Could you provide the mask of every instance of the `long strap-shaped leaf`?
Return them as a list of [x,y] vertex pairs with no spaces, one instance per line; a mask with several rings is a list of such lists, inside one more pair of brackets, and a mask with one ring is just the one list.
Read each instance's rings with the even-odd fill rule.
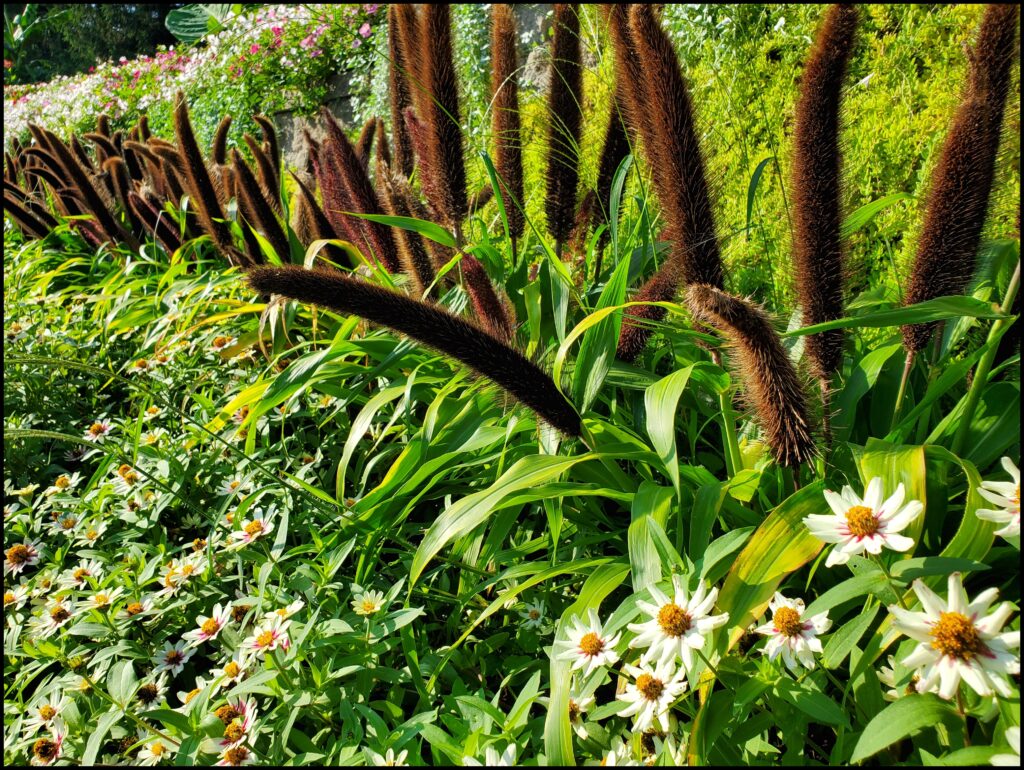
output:
[[559,391],[550,377],[522,354],[478,327],[435,305],[420,302],[364,281],[321,269],[307,270],[294,266],[277,268],[262,267],[248,271],[249,284],[261,294],[277,294],[318,305],[346,314],[353,314],[395,330],[460,361],[495,382],[561,432],[573,436],[581,436],[581,421],[575,409]]

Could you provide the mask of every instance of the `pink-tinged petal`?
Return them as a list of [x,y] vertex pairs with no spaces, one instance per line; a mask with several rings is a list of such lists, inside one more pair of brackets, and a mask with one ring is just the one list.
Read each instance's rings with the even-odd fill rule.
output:
[[992,694],[992,690],[990,684],[991,680],[982,670],[969,664],[960,664],[959,668],[959,672],[965,683],[981,696],[988,696]]
[[892,534],[885,537],[885,544],[889,549],[900,552],[904,552],[912,548],[915,542],[912,538],[897,534]]
[[989,588],[978,595],[968,606],[968,610],[966,614],[971,618],[976,619],[985,614],[990,606],[998,597],[998,588]]
[[874,535],[867,537],[862,541],[865,551],[873,555],[877,555],[881,554],[883,543],[883,539],[877,535]]
[[880,509],[883,501],[883,483],[881,477],[874,477],[869,483],[864,495],[864,506],[876,512]]
[[905,496],[905,490],[904,485],[900,483],[894,493],[877,509],[883,518],[889,518],[898,511],[904,500]]
[[826,568],[838,565],[845,565],[849,560],[849,555],[842,552],[838,546],[831,550],[826,560]]
[[758,634],[770,636],[774,636],[778,634],[778,632],[773,623],[769,623],[759,626],[754,629],[754,632]]
[[923,608],[928,615],[937,619],[940,613],[947,611],[947,604],[936,593],[921,580],[917,578],[912,585],[913,589],[921,602]]
[[940,676],[940,684],[938,695],[942,698],[947,700],[951,699],[956,692],[958,688],[961,676],[959,667],[953,659],[948,656],[944,656],[938,661],[937,666]]

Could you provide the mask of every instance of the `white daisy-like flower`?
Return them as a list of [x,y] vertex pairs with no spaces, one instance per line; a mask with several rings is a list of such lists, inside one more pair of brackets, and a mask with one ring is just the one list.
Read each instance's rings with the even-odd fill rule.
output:
[[393,748],[389,748],[383,755],[379,754],[368,748],[365,750],[371,761],[374,766],[408,766],[407,760],[408,750],[403,750],[396,756]]
[[155,368],[152,362],[145,358],[140,358],[131,363],[127,368],[126,373],[130,375],[140,375],[150,373],[153,368]]
[[649,591],[655,603],[638,601],[637,606],[651,618],[646,622],[627,625],[628,629],[638,634],[629,644],[630,648],[647,647],[641,658],[641,664],[653,661],[664,662],[677,658],[681,659],[685,670],[690,671],[694,667],[693,651],[703,648],[708,634],[728,621],[728,613],[710,615],[718,595],[718,588],[707,589],[707,585],[702,581],[691,598],[688,594],[682,575],[673,575],[674,596],[670,599],[656,586],[650,586]]
[[229,549],[241,548],[269,534],[275,526],[269,519],[259,515],[254,515],[252,519],[243,520],[241,529],[233,531],[229,534],[229,543],[225,546]]
[[256,756],[250,749],[243,745],[239,745],[227,749],[221,754],[216,766],[242,766],[255,764],[257,760]]
[[217,493],[221,495],[237,496],[241,497],[249,490],[250,486],[246,480],[238,477],[232,477],[224,480],[217,489]]
[[50,734],[33,742],[32,746],[30,764],[38,766],[44,766],[53,764],[61,757],[63,741],[66,735],[66,728],[62,719],[56,718],[50,726]]
[[189,646],[197,646],[207,641],[214,639],[227,624],[231,617],[230,607],[226,605],[222,607],[218,602],[213,608],[210,616],[200,616],[197,620],[198,628],[194,629],[183,634],[183,639],[189,640]]
[[482,762],[472,757],[463,757],[463,766],[514,766],[516,761],[516,748],[515,744],[510,744],[500,753],[491,746],[486,747],[484,761]]
[[153,430],[143,433],[140,437],[140,444],[146,446],[158,446],[163,439],[168,433],[162,428],[157,428]]
[[633,756],[628,742],[619,741],[615,741],[603,758],[600,763],[601,766],[641,766],[640,762],[636,760]]
[[17,575],[27,568],[35,566],[39,562],[41,555],[40,547],[27,540],[22,543],[13,545],[5,550],[4,573]]
[[595,704],[595,698],[592,694],[587,696],[582,696],[575,685],[570,690],[568,709],[570,725],[576,734],[582,739],[588,738],[588,730],[582,716],[589,711]]
[[22,488],[18,489],[11,489],[10,494],[19,498],[20,502],[25,505],[29,505],[35,492],[39,488],[39,484],[29,484]]
[[924,505],[915,499],[904,505],[905,489],[901,482],[890,497],[883,500],[883,483],[881,477],[874,477],[869,483],[863,498],[858,497],[848,485],[839,493],[826,489],[824,495],[833,515],[811,515],[803,519],[804,523],[815,537],[828,543],[836,543],[825,562],[827,567],[848,563],[850,556],[865,553],[879,555],[883,547],[902,552],[914,547],[913,538],[898,534],[923,513]]
[[123,620],[138,620],[152,613],[154,609],[154,602],[150,597],[145,597],[138,601],[131,601],[120,610],[117,617]]
[[145,743],[139,751],[136,758],[137,764],[150,766],[155,765],[174,756],[175,750],[160,739],[158,738]]
[[384,594],[380,591],[368,590],[354,595],[351,605],[356,614],[363,616],[369,616],[375,614],[383,608],[384,604]]
[[256,714],[255,701],[241,698],[229,699],[227,705],[216,710],[216,714],[224,724],[224,735],[218,742],[219,749],[224,750],[243,744],[248,737],[255,719]]
[[166,411],[162,408],[155,405],[151,405],[144,410],[143,415],[143,420],[149,421],[161,417]]
[[81,475],[76,472],[70,475],[66,474],[59,475],[51,486],[44,490],[44,495],[49,496],[57,494],[68,494],[81,482]]
[[625,692],[617,695],[615,699],[624,701],[630,704],[618,714],[624,717],[634,716],[633,732],[642,732],[652,729],[663,731],[668,731],[668,713],[670,706],[686,691],[685,669],[676,670],[674,661],[659,661],[655,667],[643,663],[640,667],[627,664],[623,666],[623,671],[634,678],[634,682],[627,684]]
[[611,666],[620,659],[614,648],[620,641],[621,633],[617,633],[610,637],[604,633],[603,626],[595,609],[589,608],[588,613],[589,624],[585,624],[577,615],[572,620],[572,627],[567,630],[568,639],[554,641],[555,659],[572,661],[571,670],[582,670],[585,678],[600,666]]
[[918,646],[901,664],[917,671],[919,678],[916,687],[918,692],[936,692],[941,698],[950,699],[955,695],[962,680],[982,697],[996,693],[1009,698],[1012,690],[1005,677],[1020,673],[1019,658],[1010,651],[1020,647],[1020,631],[999,632],[1014,611],[1012,605],[1006,601],[990,614],[985,614],[998,596],[998,589],[986,589],[971,603],[963,587],[960,573],[952,573],[948,579],[947,602],[943,600],[920,580],[915,580],[912,585],[924,611],[919,613],[890,605],[889,610],[894,617],[893,628],[919,642]]
[[12,612],[21,609],[28,600],[30,593],[30,587],[25,583],[19,583],[19,585],[4,589],[4,613]]
[[803,618],[805,606],[802,599],[788,599],[777,591],[769,604],[772,615],[772,621],[756,628],[754,632],[770,637],[762,651],[774,661],[780,654],[787,667],[795,673],[799,673],[799,665],[812,670],[815,666],[814,653],[822,653],[822,647],[819,635],[825,633],[831,626],[831,622],[827,617],[827,612],[820,613],[807,619]]
[[1020,730],[1019,726],[1014,726],[1006,729],[1005,734],[1006,739],[1013,753],[1001,754],[993,755],[990,759],[990,763],[995,766],[1013,766],[1020,767],[1021,763],[1020,746]]
[[89,426],[83,434],[83,439],[97,443],[102,443],[111,431],[113,426],[109,420],[97,420]]
[[534,603],[527,603],[522,611],[518,614],[524,621],[521,625],[523,629],[539,630],[543,627],[545,620],[545,601],[542,599]]
[[265,619],[270,619],[277,617],[284,619],[288,619],[301,610],[305,606],[305,602],[301,599],[297,599],[283,607],[270,611],[265,614]]
[[218,353],[230,347],[236,343],[236,338],[232,336],[220,335],[214,337],[210,346],[212,351]]
[[108,610],[114,601],[122,594],[124,589],[121,587],[117,587],[111,590],[101,590],[94,593],[84,600],[77,603],[76,610],[76,614],[94,610],[102,611]]
[[58,515],[50,525],[51,534],[59,534],[73,538],[77,537],[81,520],[77,514],[73,512],[69,512]]
[[98,581],[102,579],[104,572],[102,566],[98,560],[93,559],[82,561],[74,568],[62,574],[60,581],[61,585],[67,587],[81,590],[87,587],[90,579]]
[[182,711],[201,693],[208,683],[202,676],[197,676],[195,680],[195,685],[190,691],[180,691],[176,693],[178,698],[182,705],[178,710]]
[[36,632],[42,638],[49,637],[71,620],[74,615],[74,610],[69,600],[64,597],[57,597],[50,600],[45,607],[41,617],[34,623]]
[[252,635],[243,644],[243,648],[251,654],[261,656],[280,647],[286,650],[290,645],[287,629],[290,624],[290,620],[283,620],[276,617],[272,620],[267,620],[255,629]]
[[232,659],[228,661],[218,673],[219,675],[216,681],[215,689],[220,689],[240,682],[245,676],[247,664],[247,659],[242,650],[237,651]]
[[99,521],[86,525],[84,524],[77,529],[77,533],[74,539],[75,544],[88,547],[95,546],[99,539],[107,529],[109,525],[105,522]]
[[187,645],[186,641],[180,640],[173,643],[169,641],[165,642],[163,648],[152,660],[155,665],[154,672],[167,671],[173,676],[181,673],[186,662],[191,658],[195,651]]
[[144,483],[144,478],[139,472],[127,464],[122,464],[115,470],[114,487],[117,492],[122,495],[128,495],[132,494],[142,487]]
[[40,701],[36,702],[30,709],[30,715],[23,724],[23,729],[27,735],[33,734],[41,728],[47,728],[54,723],[55,719],[60,718],[61,711],[71,702],[66,695],[59,693],[54,693]]
[[901,677],[897,676],[897,670],[898,664],[894,656],[888,655],[887,660],[888,666],[881,666],[875,673],[881,684],[887,688],[883,694],[883,698],[887,701],[893,702],[913,692],[918,678],[912,675],[909,679],[905,676]]
[[983,481],[977,491],[985,499],[999,507],[999,509],[978,509],[975,514],[981,519],[1007,525],[993,533],[1006,538],[1020,536],[1020,473],[1018,468],[1009,457],[1003,457],[1001,461],[1002,467],[1014,480],[1009,482]]

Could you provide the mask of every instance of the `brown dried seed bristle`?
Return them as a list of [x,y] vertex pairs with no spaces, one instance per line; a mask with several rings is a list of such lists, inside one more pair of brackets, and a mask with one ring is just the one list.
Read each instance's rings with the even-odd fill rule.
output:
[[[435,275],[434,266],[421,236],[417,233],[398,228],[395,232],[403,271],[413,280],[417,296],[421,297],[428,286],[433,282]],[[390,215],[412,217],[413,213],[409,200],[412,193],[406,178],[398,172],[393,172],[385,166],[379,157],[376,170],[378,182],[383,191],[382,197]]]
[[[840,177],[841,161],[839,142],[840,101],[847,66],[853,47],[859,14],[853,5],[834,5],[827,11],[803,70],[800,95],[796,109],[793,170],[794,220],[793,262],[804,325],[812,325],[838,319],[844,315]],[[838,368],[842,360],[843,330],[833,330],[805,337],[805,349],[813,376],[827,380]]]
[[579,176],[579,147],[582,116],[582,81],[579,10],[577,4],[555,4],[551,50],[551,72],[548,95],[549,128],[548,171],[545,208],[548,230],[558,245],[564,243],[570,236],[576,211],[576,195]]
[[413,300],[392,291],[335,272],[311,270],[291,266],[282,268],[260,268],[249,271],[247,279],[256,291],[265,294],[273,293],[329,308],[337,312],[356,315],[393,329],[458,360],[496,383],[558,430],[570,436],[580,436],[581,424],[578,413],[558,390],[551,378],[532,362],[513,348],[472,324],[435,305]]
[[227,142],[228,134],[233,118],[229,115],[225,115],[221,120],[216,128],[211,146],[210,156],[213,163],[223,166],[227,163]]
[[364,122],[356,142],[355,147],[358,158],[364,167],[368,167],[371,147],[375,136],[377,125],[377,121],[375,117],[371,117]]
[[[231,153],[232,166],[238,183],[236,190],[243,213],[248,222],[262,232],[282,262],[290,262],[290,245],[287,236],[271,206],[264,196],[262,189],[248,165],[236,150],[232,148]],[[262,253],[248,254],[254,262],[263,262]]]
[[[1016,46],[1019,5],[987,5],[970,63],[965,94],[954,116],[931,180],[922,230],[904,303],[910,305],[938,297],[963,293],[972,275],[995,176],[995,166]],[[931,338],[938,323],[906,325],[902,329],[905,349],[912,354],[921,351]]]
[[[299,191],[298,196],[307,214],[308,237],[304,245],[308,246],[313,240],[324,239],[338,239],[340,235],[335,232],[328,219],[309,188],[298,175],[292,174]],[[333,245],[326,245],[325,250],[326,256],[334,262],[352,267],[356,267],[348,251]]]
[[504,303],[500,300],[494,286],[481,263],[473,256],[464,254],[460,262],[467,289],[478,320],[485,330],[504,343],[514,340],[514,327]]
[[492,108],[492,131],[495,143],[494,167],[501,184],[510,236],[517,239],[522,237],[525,229],[525,220],[521,207],[524,203],[521,127],[519,111],[515,16],[511,4],[494,4],[492,8],[492,21],[491,34],[492,56],[491,82],[493,91]]
[[245,134],[243,138],[255,161],[259,185],[267,203],[271,205],[276,212],[281,213],[282,207],[280,196],[280,185],[273,162],[263,147],[250,134]]
[[412,175],[414,160],[413,151],[405,123],[403,111],[413,103],[407,75],[408,66],[405,60],[398,14],[398,6],[389,3],[387,12],[389,69],[389,99],[395,159],[399,171],[407,178]]

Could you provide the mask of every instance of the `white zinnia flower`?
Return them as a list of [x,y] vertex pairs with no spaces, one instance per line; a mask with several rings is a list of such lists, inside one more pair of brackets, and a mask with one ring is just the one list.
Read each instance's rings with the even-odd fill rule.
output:
[[42,766],[53,764],[62,755],[62,744],[67,732],[66,728],[62,719],[56,718],[51,725],[51,732],[49,736],[39,738],[32,744],[30,764]]
[[35,704],[31,709],[32,714],[24,722],[23,729],[27,735],[33,734],[43,727],[47,727],[54,723],[55,719],[59,718],[62,710],[70,703],[70,699],[65,695],[59,693],[55,693]]
[[471,757],[463,757],[463,766],[514,766],[516,761],[516,748],[515,744],[509,744],[504,751],[500,753],[494,748],[490,746],[486,747],[485,752],[485,759],[483,763],[476,759]]
[[1012,604],[1005,602],[989,615],[985,614],[998,595],[998,589],[990,588],[978,595],[974,602],[969,602],[960,573],[952,573],[948,579],[948,600],[944,601],[920,580],[915,580],[912,586],[920,601],[924,612],[915,612],[892,606],[888,608],[894,617],[894,629],[920,642],[902,665],[918,670],[919,680],[916,686],[918,692],[937,692],[941,698],[950,699],[957,692],[961,679],[980,695],[987,696],[994,692],[1009,698],[1012,690],[1004,676],[1018,674],[1020,670],[1019,659],[1010,650],[1018,648],[1020,643],[1020,630],[999,633],[1013,611]]
[[384,755],[379,754],[367,748],[366,752],[369,756],[374,766],[408,766],[407,760],[408,750],[403,750],[396,756],[393,748],[388,748]]
[[351,604],[354,611],[361,616],[369,616],[374,614],[380,610],[384,604],[384,594],[378,591],[370,590],[364,592],[355,594]]
[[652,729],[666,732],[669,726],[667,716],[671,704],[677,700],[687,687],[684,669],[676,670],[674,661],[661,661],[653,669],[648,665],[634,666],[627,664],[623,666],[623,671],[633,677],[635,681],[627,685],[624,693],[617,695],[617,700],[622,700],[630,704],[627,708],[619,712],[619,716],[635,716],[633,732],[642,732]]
[[554,642],[555,660],[572,660],[571,670],[581,669],[585,677],[601,666],[611,666],[619,660],[619,656],[613,648],[619,643],[621,632],[609,637],[604,633],[601,621],[595,609],[591,608],[588,612],[589,624],[585,624],[577,615],[572,620],[572,627],[567,630],[568,639]]
[[763,650],[773,661],[781,654],[784,662],[794,673],[798,673],[798,665],[812,670],[815,666],[814,653],[822,653],[822,646],[818,635],[826,632],[831,626],[831,622],[827,617],[827,612],[820,613],[808,619],[803,619],[804,603],[801,599],[788,599],[777,591],[769,604],[772,614],[772,621],[756,628],[755,632],[770,637]]
[[183,670],[185,663],[194,655],[194,650],[189,648],[185,641],[181,640],[175,643],[165,642],[163,648],[152,660],[155,665],[154,672],[169,671],[174,677]]
[[576,734],[582,739],[586,739],[589,732],[583,720],[583,714],[587,713],[595,704],[595,698],[592,694],[587,696],[582,696],[579,692],[575,685],[570,691],[568,708],[570,725]]
[[670,661],[677,657],[682,660],[684,669],[689,672],[693,667],[693,650],[703,648],[706,634],[728,622],[728,613],[709,615],[717,598],[718,592],[717,587],[707,591],[707,585],[702,581],[693,596],[689,597],[681,575],[673,575],[674,595],[671,599],[655,586],[650,586],[649,591],[656,604],[638,601],[637,606],[651,618],[644,623],[628,624],[628,629],[638,634],[629,644],[630,648],[647,647],[641,658],[641,663]]
[[136,758],[138,763],[142,765],[157,765],[162,761],[171,757],[174,753],[173,749],[169,747],[160,739],[156,739],[145,744],[140,750]]
[[266,621],[255,629],[252,636],[246,640],[243,646],[250,654],[263,655],[279,647],[286,650],[290,645],[290,641],[286,632],[291,621],[276,617]]
[[543,626],[545,619],[545,601],[542,599],[534,603],[527,603],[524,609],[518,613],[524,621],[521,625],[525,629],[530,629],[539,630]]
[[1006,739],[1012,749],[1013,753],[993,755],[990,760],[991,764],[997,766],[1015,766],[1020,767],[1020,730],[1019,726],[1014,726],[1006,729],[1005,734]]
[[38,563],[41,555],[40,550],[32,541],[27,541],[13,545],[5,550],[4,573],[18,574],[27,567],[32,567]]
[[811,515],[802,520],[813,535],[823,541],[837,544],[826,560],[827,567],[848,562],[850,556],[863,553],[879,555],[883,547],[896,551],[906,551],[914,545],[914,539],[898,534],[923,512],[923,504],[915,499],[903,505],[905,490],[902,482],[891,496],[883,501],[883,483],[881,477],[874,477],[869,483],[863,499],[857,496],[849,486],[844,487],[840,494],[825,489],[824,496],[834,513],[830,515]]
[[204,642],[214,639],[227,624],[230,619],[230,606],[223,607],[218,603],[213,608],[210,616],[199,616],[197,620],[198,628],[194,629],[183,634],[183,639],[189,640],[190,646],[197,646]]
[[986,509],[978,509],[975,514],[981,519],[1007,525],[994,533],[1005,538],[1020,536],[1020,473],[1018,468],[1009,457],[1002,457],[1001,464],[1014,481],[1009,482],[984,481],[977,490],[980,495],[990,502],[1000,507],[1000,510]]
[[266,535],[273,530],[274,524],[267,519],[260,516],[255,516],[250,520],[244,520],[240,530],[232,531],[229,535],[229,542],[225,547],[229,549],[241,548]]
[[633,758],[631,750],[628,742],[616,741],[605,755],[600,764],[602,766],[640,766],[640,762]]

